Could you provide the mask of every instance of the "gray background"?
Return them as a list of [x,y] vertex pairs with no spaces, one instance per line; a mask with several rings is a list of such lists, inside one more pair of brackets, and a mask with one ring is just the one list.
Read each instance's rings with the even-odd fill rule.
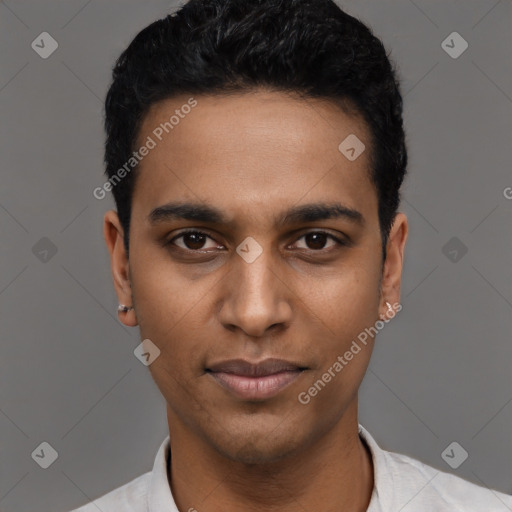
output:
[[[167,433],[164,402],[149,373],[132,352],[140,342],[137,329],[126,328],[117,320],[116,303],[102,231],[102,214],[114,205],[110,199],[96,200],[91,191],[103,182],[103,102],[114,60],[141,28],[171,11],[175,3],[164,1],[20,1],[0,2],[0,108],[1,122],[0,257],[0,508],[3,512],[68,510],[102,494],[151,469],[156,450]],[[381,332],[361,394],[360,421],[385,449],[402,452],[480,484],[512,494],[512,345],[512,201],[504,196],[512,182],[512,65],[512,6],[510,0],[450,1],[374,0],[339,2],[351,14],[368,23],[383,40],[398,66],[403,89],[410,164],[402,209],[409,216],[411,231],[406,252],[401,313]],[[42,59],[30,46],[42,31],[50,32],[60,46],[48,59]],[[440,454],[454,440],[468,451],[469,458],[456,470],[447,465]],[[440,45],[452,31],[458,31],[470,46],[458,59],[451,58]],[[44,471],[30,455],[45,440],[58,451],[58,459]],[[40,252],[51,244],[55,245],[56,254]]]

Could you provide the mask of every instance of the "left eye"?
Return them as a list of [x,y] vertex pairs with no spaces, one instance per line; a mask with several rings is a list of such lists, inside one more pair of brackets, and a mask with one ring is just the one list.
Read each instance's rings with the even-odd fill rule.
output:
[[[299,240],[305,238],[306,245],[311,245],[308,247],[304,247],[307,249],[318,250],[325,249],[325,244],[329,238],[333,241],[332,245],[328,247],[339,245],[344,245],[344,243],[339,239],[328,233],[324,232],[320,232],[312,232],[306,233],[299,238]],[[313,247],[310,246],[313,245]]]

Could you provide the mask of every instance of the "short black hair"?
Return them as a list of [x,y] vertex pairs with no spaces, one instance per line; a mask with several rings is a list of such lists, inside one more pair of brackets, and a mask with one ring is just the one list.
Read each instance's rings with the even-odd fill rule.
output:
[[334,101],[346,111],[361,115],[370,130],[370,178],[376,187],[378,199],[378,211],[384,261],[389,233],[400,202],[400,188],[406,172],[407,156],[402,116],[402,102],[396,70],[390,61],[382,43],[364,23],[346,13],[332,0],[190,0],[173,13],[152,23],[137,34],[115,63],[112,81],[105,100],[105,174],[113,185],[112,190],[123,230],[125,247],[128,254],[131,205],[137,168],[113,182],[114,176],[133,155],[141,124],[150,107],[159,101],[183,94],[228,94],[261,88],[298,94],[304,98],[320,98]]

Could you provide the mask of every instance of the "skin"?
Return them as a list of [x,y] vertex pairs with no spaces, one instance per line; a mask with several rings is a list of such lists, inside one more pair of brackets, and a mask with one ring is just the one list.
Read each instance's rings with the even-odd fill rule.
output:
[[[135,307],[119,317],[126,326],[139,326],[142,339],[150,338],[162,353],[148,368],[166,401],[172,458],[168,477],[179,510],[205,512],[321,510],[325,512],[366,511],[374,484],[371,455],[358,435],[358,391],[369,362],[374,340],[370,341],[306,406],[297,401],[298,394],[309,389],[346,352],[357,335],[380,319],[388,309],[385,302],[399,303],[404,249],[409,228],[405,214],[397,213],[387,245],[387,260],[382,264],[376,190],[369,178],[370,135],[366,123],[326,100],[303,99],[282,92],[258,90],[226,96],[194,96],[199,104],[140,162],[133,196],[129,260],[123,247],[123,231],[115,210],[108,211],[104,218],[104,235],[110,254],[115,289],[120,303]],[[224,389],[204,370],[208,365],[235,357],[259,362],[271,356],[299,363],[308,369],[276,396],[262,401],[241,400]],[[226,215],[228,223],[218,224],[178,219],[151,225],[147,217],[153,209],[171,201],[195,201],[215,206]],[[292,206],[319,202],[339,202],[362,213],[364,225],[342,217],[276,226],[275,217]],[[189,100],[187,95],[153,104],[141,127],[138,142],[142,144],[155,128]],[[347,160],[337,147],[351,132],[366,144],[366,150],[354,161]],[[235,250],[250,235],[264,250],[256,260],[248,264]],[[206,234],[207,238],[181,237],[163,246],[185,228],[195,228]],[[320,230],[350,243],[342,246],[329,237],[304,236]]]

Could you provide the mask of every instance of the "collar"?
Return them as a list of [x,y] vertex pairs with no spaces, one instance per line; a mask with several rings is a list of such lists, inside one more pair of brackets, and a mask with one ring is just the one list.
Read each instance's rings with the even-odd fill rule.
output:
[[366,512],[383,512],[383,510],[392,510],[393,495],[392,491],[394,488],[393,473],[389,468],[387,452],[382,449],[368,431],[360,424],[358,426],[359,436],[368,447],[372,457],[373,467],[374,485],[369,505]]
[[179,512],[177,508],[171,492],[170,485],[168,480],[167,471],[168,463],[170,459],[170,435],[168,435],[161,444],[156,455],[152,472],[151,471],[147,492],[147,512]]

